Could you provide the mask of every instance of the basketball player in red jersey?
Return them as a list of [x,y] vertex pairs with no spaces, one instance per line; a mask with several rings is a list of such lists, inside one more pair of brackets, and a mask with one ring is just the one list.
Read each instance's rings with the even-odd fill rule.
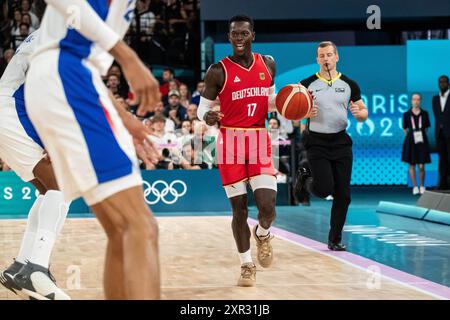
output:
[[[265,119],[269,110],[275,110],[274,78],[275,74],[275,61],[270,57],[251,52],[255,37],[252,18],[240,14],[230,20],[228,37],[233,49],[233,55],[222,59],[219,63],[211,65],[205,76],[205,88],[202,94],[198,110],[198,117],[210,125],[220,123],[220,134],[217,142],[218,154],[218,165],[223,185],[232,207],[233,213],[232,228],[241,262],[241,275],[238,282],[238,286],[254,286],[256,281],[256,267],[252,260],[250,248],[250,229],[247,223],[248,214],[247,201],[247,182],[251,186],[259,213],[258,217],[259,223],[251,230],[257,244],[257,258],[262,267],[269,267],[273,259],[272,247],[270,243],[273,238],[269,229],[275,218],[275,209],[277,189],[274,166],[271,157],[271,146],[265,126]],[[211,111],[211,106],[218,95],[220,102],[220,111]]]

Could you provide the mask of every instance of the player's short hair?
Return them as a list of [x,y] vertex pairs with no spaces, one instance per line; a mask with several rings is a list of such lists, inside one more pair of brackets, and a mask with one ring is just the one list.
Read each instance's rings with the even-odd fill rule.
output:
[[334,49],[334,53],[336,54],[338,53],[337,46],[331,41],[324,41],[320,42],[317,48],[317,50],[320,48],[324,48],[330,46],[332,46]]
[[411,95],[411,99],[414,95],[418,95],[420,98],[421,100],[422,98],[422,97],[421,93],[417,92],[413,92]]
[[236,15],[232,17],[229,21],[229,28],[233,22],[248,22],[250,25],[251,30],[253,31],[254,27],[254,22],[252,18],[247,15],[243,14],[239,14],[241,15]]

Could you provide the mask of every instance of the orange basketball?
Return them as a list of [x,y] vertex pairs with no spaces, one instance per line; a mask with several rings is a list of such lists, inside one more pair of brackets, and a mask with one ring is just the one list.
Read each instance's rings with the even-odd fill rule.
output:
[[310,111],[313,106],[313,98],[307,89],[307,88],[300,84],[289,84],[284,87],[278,92],[275,103],[278,111],[281,115],[287,119],[292,120],[300,120],[304,118]]

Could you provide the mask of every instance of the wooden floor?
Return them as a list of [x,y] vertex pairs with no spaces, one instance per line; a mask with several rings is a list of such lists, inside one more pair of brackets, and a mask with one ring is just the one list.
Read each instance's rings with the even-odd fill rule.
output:
[[[383,278],[377,289],[367,285],[370,280],[367,272],[333,258],[284,240],[275,238],[273,242],[275,258],[273,265],[269,269],[257,268],[257,286],[252,288],[242,288],[235,286],[240,272],[239,261],[231,231],[231,220],[227,217],[201,217],[170,217],[158,218],[160,229],[160,257],[162,273],[162,299],[218,299],[222,300],[243,299],[433,299],[433,297],[402,284]],[[53,253],[51,269],[58,281],[59,286],[65,289],[73,299],[103,299],[102,286],[103,259],[105,247],[105,236],[96,219],[68,219]],[[0,220],[0,268],[6,267],[17,253],[21,238],[26,224],[26,220]],[[18,299],[15,295],[0,286],[0,299]],[[252,253],[255,258],[256,247],[252,238]]]

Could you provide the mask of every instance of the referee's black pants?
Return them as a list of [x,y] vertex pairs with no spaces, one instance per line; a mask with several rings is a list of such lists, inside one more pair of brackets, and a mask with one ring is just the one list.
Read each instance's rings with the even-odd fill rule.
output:
[[331,211],[329,241],[335,243],[341,242],[342,236],[342,232],[346,219],[347,212],[351,201],[350,186],[353,159],[352,152],[352,140],[345,130],[337,133],[329,134],[317,133],[310,131],[305,138],[305,147],[307,151],[307,156],[312,176],[306,180],[305,184],[308,191],[312,194],[318,197],[325,198],[330,195],[334,197]]

